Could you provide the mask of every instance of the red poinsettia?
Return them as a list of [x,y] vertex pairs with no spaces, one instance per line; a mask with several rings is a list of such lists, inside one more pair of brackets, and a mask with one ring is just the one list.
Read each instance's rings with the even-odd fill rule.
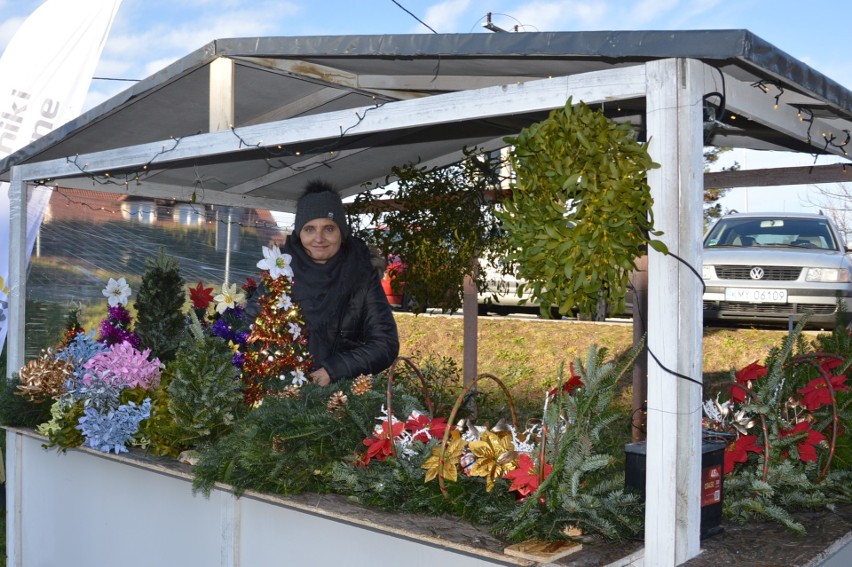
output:
[[[813,411],[824,405],[832,405],[832,395],[824,378],[820,377],[809,382],[805,387],[798,390],[802,397],[802,403],[808,410]],[[830,382],[831,386],[834,391],[847,391],[849,387],[845,385],[846,377],[844,374],[839,376],[830,376]]]
[[746,462],[748,458],[748,452],[753,452],[758,454],[762,453],[763,447],[756,444],[757,436],[753,435],[743,435],[727,446],[724,457],[724,474],[730,473],[733,469],[736,463],[741,462]]
[[206,310],[213,301],[214,300],[213,287],[205,288],[202,281],[199,281],[196,287],[192,288],[192,287],[189,288],[190,298],[195,309],[202,310]]
[[426,415],[417,412],[413,412],[405,424],[405,429],[413,434],[415,434],[413,438],[420,441],[425,442],[432,438],[442,439],[447,426],[446,419],[441,417],[433,419]]
[[[584,386],[584,384],[579,376],[575,374],[573,363],[569,366],[571,374],[570,378],[562,385],[562,393],[569,394],[579,388]],[[551,390],[548,394],[549,397],[553,397],[556,395],[559,388],[558,387]]]
[[545,464],[541,479],[535,463],[528,454],[522,453],[519,458],[517,468],[504,474],[503,478],[513,481],[508,491],[517,491],[520,496],[524,497],[536,491],[540,485],[540,481],[546,478],[552,470],[553,466],[549,464]]
[[821,368],[827,373],[831,374],[832,370],[842,365],[844,361],[842,358],[836,357],[832,357],[830,358],[824,358],[820,360]]
[[797,445],[800,460],[804,462],[812,462],[817,460],[816,445],[825,440],[826,438],[822,433],[812,430],[809,422],[802,421],[797,424],[792,429],[784,431],[780,431],[780,437],[783,438],[788,436],[807,432],[807,437],[801,443]]
[[767,374],[767,367],[759,364],[755,361],[735,373],[736,383],[729,386],[728,390],[732,401],[740,403],[744,403],[751,382]]
[[400,421],[395,422],[388,430],[388,421],[384,421],[380,427],[377,427],[373,437],[368,438],[363,441],[363,444],[368,447],[364,460],[365,465],[369,463],[371,459],[384,460],[394,453],[393,443],[395,438],[403,432],[405,424]]

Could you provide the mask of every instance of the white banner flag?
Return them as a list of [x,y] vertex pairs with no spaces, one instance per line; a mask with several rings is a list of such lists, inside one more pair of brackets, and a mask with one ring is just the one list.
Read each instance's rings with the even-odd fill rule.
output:
[[[121,0],[47,0],[24,21],[0,56],[0,160],[76,117],[81,113],[91,81]],[[4,293],[9,271],[9,231],[10,217],[9,184],[0,182],[0,276]],[[28,202],[27,237],[27,259],[30,254],[50,196],[50,190],[33,191]],[[0,349],[5,342],[8,328],[7,323],[8,297],[0,291]]]

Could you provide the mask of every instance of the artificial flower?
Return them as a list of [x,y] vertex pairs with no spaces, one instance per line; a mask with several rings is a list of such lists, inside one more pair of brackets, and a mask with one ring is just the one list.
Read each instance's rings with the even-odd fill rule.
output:
[[753,435],[742,435],[727,446],[724,457],[724,474],[730,473],[733,469],[736,463],[746,462],[748,458],[748,452],[753,452],[758,454],[762,453],[763,447],[756,445],[757,436]]
[[293,304],[290,297],[286,294],[282,294],[279,300],[277,305],[278,309],[288,310],[292,308]]
[[19,395],[26,395],[29,399],[39,403],[61,396],[64,392],[66,383],[70,380],[75,369],[73,363],[55,356],[48,350],[39,357],[30,361],[20,369],[18,375],[20,383],[17,387]]
[[122,304],[108,307],[108,316],[100,322],[100,342],[107,346],[129,342],[134,348],[138,348],[141,342],[139,337],[134,332],[130,330],[131,317],[130,313]]
[[804,462],[813,462],[817,460],[816,445],[822,442],[826,439],[822,433],[812,430],[809,422],[805,421],[801,421],[795,425],[792,429],[778,432],[781,438],[803,433],[807,433],[806,437],[802,442],[797,445],[800,460]]
[[288,322],[289,331],[292,336],[294,340],[299,338],[301,334],[301,327],[299,324],[292,322]]
[[238,292],[236,284],[226,285],[228,284],[223,284],[221,292],[212,299],[217,302],[216,311],[221,314],[225,313],[226,310],[230,308],[232,309],[245,301],[245,295],[242,291]]
[[85,439],[83,444],[99,451],[118,454],[127,451],[126,445],[138,430],[141,421],[150,417],[151,405],[151,398],[145,398],[140,406],[131,401],[114,410],[100,411],[94,407],[85,408],[83,417],[80,417],[76,429],[81,431]]
[[442,439],[447,426],[446,419],[441,417],[433,419],[426,415],[413,411],[406,422],[405,427],[412,435],[415,440],[426,442],[433,438]]
[[742,403],[744,402],[749,389],[751,388],[751,382],[765,375],[768,371],[767,367],[763,366],[755,361],[735,373],[736,383],[729,386],[728,390],[733,402]]
[[387,420],[375,428],[374,436],[364,440],[363,443],[368,449],[364,461],[367,465],[373,457],[379,460],[384,460],[394,452],[394,438],[400,435],[404,429],[404,423],[400,421],[395,421],[388,430],[388,422]]
[[[569,366],[571,374],[569,379],[563,383],[561,392],[565,394],[570,394],[575,390],[584,386],[584,384],[579,376],[575,374],[573,362]],[[553,389],[548,393],[548,397],[552,397],[556,396],[559,387]]]
[[765,375],[766,375],[768,368],[757,363],[757,361],[755,361],[736,372],[735,376],[737,383],[745,384]]
[[130,387],[154,388],[160,383],[160,376],[163,366],[157,357],[149,361],[148,357],[151,353],[150,348],[140,352],[127,342],[113,345],[108,349],[95,355],[82,366],[89,372],[84,375],[82,382],[88,385],[94,376],[102,377],[106,382],[118,385]]
[[498,434],[487,430],[481,436],[479,441],[473,441],[468,444],[469,449],[476,456],[476,460],[471,467],[470,476],[481,476],[486,478],[486,492],[490,492],[493,488],[496,479],[517,467],[515,460],[516,455],[511,436]]
[[118,305],[125,305],[127,302],[131,293],[131,288],[123,277],[117,280],[110,278],[106,287],[102,292],[104,296],[108,298],[108,304],[110,307],[114,307]]
[[206,310],[214,299],[213,292],[213,287],[207,288],[203,286],[203,282],[200,280],[195,288],[189,288],[190,298],[194,308],[200,310]]
[[[813,411],[824,405],[832,405],[832,394],[824,378],[820,377],[809,382],[805,387],[798,390],[802,397],[802,403],[808,410]],[[847,391],[849,387],[845,385],[846,377],[844,374],[839,376],[830,376],[830,380],[831,388],[835,391]]]
[[543,470],[540,475],[536,465],[530,456],[523,452],[518,459],[518,467],[504,474],[504,478],[512,482],[509,491],[517,491],[522,498],[536,491],[540,484],[540,480],[546,479],[554,466],[546,463]]
[[307,378],[303,370],[297,369],[292,371],[292,377],[291,384],[301,386],[307,382]]
[[262,248],[264,258],[257,263],[257,267],[263,270],[268,270],[270,275],[273,280],[283,276],[293,278],[293,271],[290,265],[292,258],[289,254],[282,253],[277,246],[269,247],[262,247]]
[[431,451],[431,456],[427,458],[421,466],[421,468],[426,470],[424,481],[426,483],[437,477],[439,473],[446,480],[454,482],[457,480],[457,463],[459,463],[465,443],[457,430],[452,430],[442,460],[441,455],[442,446],[438,445],[434,446]]

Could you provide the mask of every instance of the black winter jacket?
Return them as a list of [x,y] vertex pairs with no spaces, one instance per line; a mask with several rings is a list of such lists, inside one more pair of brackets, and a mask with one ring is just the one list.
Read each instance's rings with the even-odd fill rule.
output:
[[398,332],[393,314],[384,292],[376,269],[371,265],[369,252],[363,241],[352,237],[341,251],[349,264],[338,273],[339,285],[331,286],[326,295],[315,296],[312,281],[322,283],[323,267],[317,266],[307,257],[300,243],[288,240],[283,250],[293,256],[294,281],[293,296],[297,302],[321,300],[324,321],[319,325],[308,319],[312,309],[304,309],[303,313],[308,330],[309,350],[317,367],[324,367],[334,382],[354,378],[362,374],[374,374],[388,368],[399,354]]
[[331,321],[325,328],[320,330],[324,342],[331,345],[331,354],[323,360],[316,362],[327,370],[333,381],[354,378],[361,374],[372,374],[387,369],[399,354],[399,344],[397,327],[391,310],[377,274],[373,271],[368,284],[354,289],[338,321]]

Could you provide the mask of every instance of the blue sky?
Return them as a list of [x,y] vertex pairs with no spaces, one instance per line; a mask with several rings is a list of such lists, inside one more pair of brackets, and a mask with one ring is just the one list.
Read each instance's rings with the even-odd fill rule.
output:
[[[787,0],[557,0],[547,1],[493,0],[396,0],[400,4],[439,33],[489,33],[481,27],[489,11],[495,24],[507,30],[546,31],[715,29],[745,28],[852,90],[852,60],[848,48],[848,27],[852,17],[852,2],[845,0],[798,2]],[[416,33],[433,33],[391,0],[316,0],[309,2],[270,0],[123,0],[95,76],[122,79],[142,79],[212,40],[230,37]],[[0,51],[21,23],[43,0],[0,0]],[[97,80],[92,83],[87,106],[92,106],[127,87],[127,82]],[[770,191],[755,189],[740,191],[728,198],[729,206],[743,210],[746,203],[753,209]],[[772,190],[776,210],[800,210],[798,191]],[[764,167],[767,160],[773,164],[779,156],[737,154],[736,159],[746,168]],[[812,156],[798,159],[813,162]],[[782,165],[798,165],[788,161]]]

